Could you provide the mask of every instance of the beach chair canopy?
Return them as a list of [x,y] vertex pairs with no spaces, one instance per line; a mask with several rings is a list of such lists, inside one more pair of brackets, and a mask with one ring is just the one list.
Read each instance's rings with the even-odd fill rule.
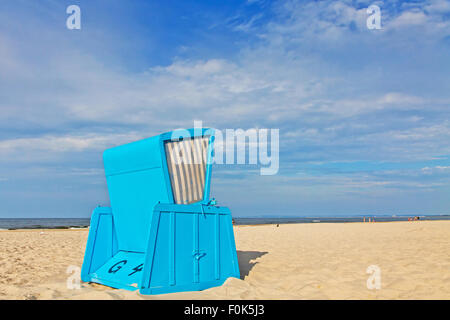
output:
[[177,137],[176,131],[113,148],[105,151],[103,158],[110,200],[117,232],[119,249],[140,252],[145,252],[146,241],[141,241],[148,233],[154,207],[157,203],[190,204],[202,201],[209,198],[209,186],[210,164],[206,164],[209,156],[208,150],[212,141],[211,130],[204,129],[194,134],[194,130],[187,130],[180,133],[190,133],[189,137]]

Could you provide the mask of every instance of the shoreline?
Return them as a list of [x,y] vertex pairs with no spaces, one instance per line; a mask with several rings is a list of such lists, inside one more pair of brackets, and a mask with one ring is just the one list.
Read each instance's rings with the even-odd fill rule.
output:
[[[450,221],[449,219],[437,219],[429,220],[423,219],[421,220],[410,220],[412,221],[405,220],[383,221],[375,221],[371,222],[367,221],[353,221],[331,222],[323,221],[315,222],[292,222],[268,223],[246,224],[233,224],[233,227],[246,227],[269,226],[275,226],[278,224],[279,226],[286,225],[322,225],[327,224],[331,225],[352,224],[356,224],[360,223],[363,224],[396,223],[411,222],[409,223],[420,222],[433,222]],[[90,226],[85,227],[71,227],[41,228],[21,228],[1,229],[0,227],[0,232],[9,231],[73,231],[84,230],[89,231]]]
[[37,229],[31,228],[20,228],[16,229],[0,229],[0,232],[27,232],[38,231],[43,232],[48,231],[46,232],[55,231],[89,231],[89,228],[35,228]]

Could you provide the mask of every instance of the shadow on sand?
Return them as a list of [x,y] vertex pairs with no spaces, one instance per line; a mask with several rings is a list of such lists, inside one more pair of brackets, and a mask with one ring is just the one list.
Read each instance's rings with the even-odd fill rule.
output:
[[243,279],[242,280],[248,275],[250,271],[258,262],[251,260],[254,260],[268,253],[269,252],[251,251],[237,251],[239,267],[240,271],[240,279]]

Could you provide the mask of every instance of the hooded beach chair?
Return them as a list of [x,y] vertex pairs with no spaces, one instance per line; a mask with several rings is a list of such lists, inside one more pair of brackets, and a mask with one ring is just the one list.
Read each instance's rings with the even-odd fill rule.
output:
[[112,287],[133,290],[139,289],[141,294],[157,294],[184,291],[195,291],[221,285],[229,277],[240,277],[230,210],[225,207],[215,206],[215,200],[209,200],[214,131],[210,129],[191,129],[171,132],[106,150],[103,157],[111,207],[97,207],[93,212],[81,275],[82,281],[97,283]]

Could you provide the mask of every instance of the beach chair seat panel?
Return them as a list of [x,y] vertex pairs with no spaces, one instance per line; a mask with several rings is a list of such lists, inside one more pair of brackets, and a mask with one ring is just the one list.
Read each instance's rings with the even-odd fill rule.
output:
[[144,261],[144,254],[142,253],[119,251],[115,256],[110,259],[94,273],[90,274],[91,278],[91,282],[93,282],[110,286],[117,288],[124,288],[130,290],[138,289],[141,280]]

